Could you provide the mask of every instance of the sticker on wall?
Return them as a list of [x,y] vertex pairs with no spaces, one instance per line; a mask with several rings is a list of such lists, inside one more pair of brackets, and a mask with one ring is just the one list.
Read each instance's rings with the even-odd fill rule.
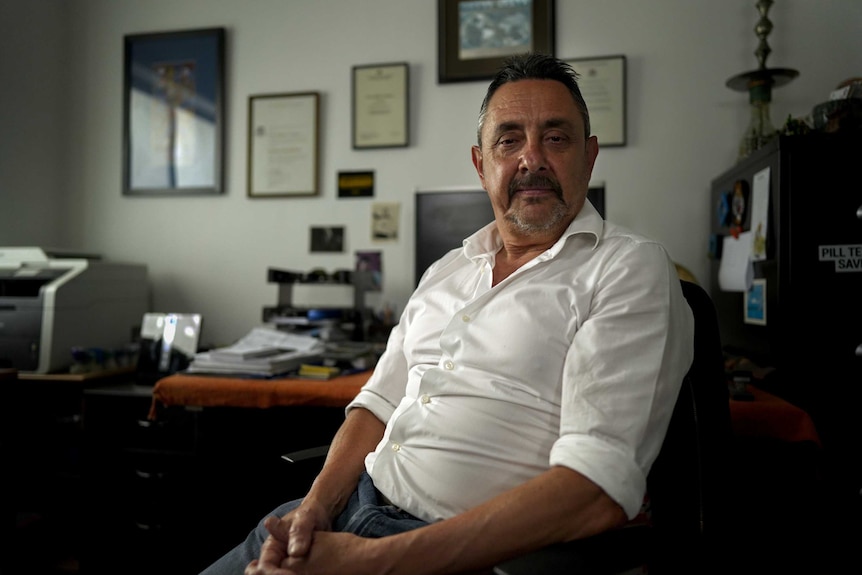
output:
[[367,197],[374,197],[374,171],[362,171],[360,172],[339,172],[338,177],[338,198]]
[[766,249],[766,239],[768,227],[768,212],[770,181],[770,169],[767,167],[755,174],[753,178],[751,205],[751,217],[750,230],[753,232],[751,258],[755,261],[765,260],[767,256]]
[[818,246],[819,254],[819,261],[833,261],[835,272],[862,272],[862,244],[847,244],[845,245],[824,245]]

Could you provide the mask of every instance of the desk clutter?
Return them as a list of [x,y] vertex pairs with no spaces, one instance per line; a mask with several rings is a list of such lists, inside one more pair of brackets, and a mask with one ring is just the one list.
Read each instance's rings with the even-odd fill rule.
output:
[[[365,299],[366,292],[379,289],[372,272],[341,270],[330,273],[317,269],[307,273],[269,268],[267,282],[279,284],[277,305],[263,307],[263,326],[254,327],[249,333],[231,345],[197,353],[185,371],[195,374],[242,375],[252,377],[267,377],[290,375],[312,379],[328,379],[333,376],[373,368],[384,344],[371,336],[380,332],[379,321],[367,305]],[[391,322],[391,313],[386,316]]]
[[366,300],[368,292],[379,292],[379,281],[372,271],[337,270],[331,273],[317,268],[306,273],[269,267],[267,275],[267,282],[278,284],[277,301],[274,306],[264,306],[262,315],[264,322],[285,331],[310,335],[325,341],[367,341],[374,317]]
[[274,325],[254,327],[247,335],[231,345],[197,353],[185,371],[192,374],[242,375],[253,377],[269,377],[291,374],[318,379],[328,379],[323,374],[333,375],[369,369],[375,365],[379,347],[369,342],[327,341],[311,335],[282,330]]

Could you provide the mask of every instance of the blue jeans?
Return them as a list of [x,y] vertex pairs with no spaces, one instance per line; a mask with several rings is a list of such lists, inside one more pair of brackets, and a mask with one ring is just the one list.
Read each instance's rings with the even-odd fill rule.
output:
[[[391,505],[384,504],[368,473],[363,473],[355,491],[342,512],[333,522],[332,531],[352,533],[364,537],[376,538],[396,534],[429,524]],[[263,518],[245,540],[204,570],[200,575],[241,575],[249,562],[259,557],[261,546],[269,534],[263,525]],[[281,517],[297,507],[302,500],[294,500],[278,507],[270,514]]]

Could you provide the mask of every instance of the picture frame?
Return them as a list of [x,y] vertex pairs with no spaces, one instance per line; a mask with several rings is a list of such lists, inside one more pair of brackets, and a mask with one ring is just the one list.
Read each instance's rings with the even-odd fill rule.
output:
[[386,148],[405,147],[409,146],[409,64],[404,62],[381,64],[359,65],[352,67],[352,122],[351,129],[353,150]]
[[172,196],[223,193],[223,158],[225,94],[225,28],[204,28],[176,31],[124,35],[123,110],[123,194]]
[[511,0],[507,2],[489,2],[485,0],[438,0],[438,84],[491,79],[507,57],[514,54],[532,51],[555,56],[555,0]]
[[626,77],[627,59],[623,54],[606,56],[565,60],[579,76],[578,83],[590,114],[591,134],[597,136],[600,147],[621,147],[627,144],[627,116]]
[[757,278],[752,280],[750,288],[745,292],[743,320],[745,324],[759,325],[763,326],[767,325],[767,287],[765,278]]
[[320,91],[250,95],[248,107],[248,147],[247,194],[251,198],[270,197],[314,196],[319,194]]

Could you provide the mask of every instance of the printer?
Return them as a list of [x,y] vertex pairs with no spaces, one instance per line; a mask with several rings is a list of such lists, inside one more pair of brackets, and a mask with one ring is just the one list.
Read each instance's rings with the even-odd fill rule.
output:
[[55,252],[50,252],[38,247],[0,247],[0,367],[12,367],[23,373],[43,374],[68,370],[73,360],[71,349],[75,347],[115,350],[125,348],[137,337],[143,317],[149,306],[149,289],[146,265],[108,262],[97,256]]

